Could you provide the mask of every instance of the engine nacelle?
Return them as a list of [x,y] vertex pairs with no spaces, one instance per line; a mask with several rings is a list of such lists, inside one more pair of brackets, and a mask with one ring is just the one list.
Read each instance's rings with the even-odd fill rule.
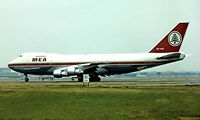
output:
[[75,75],[83,74],[83,71],[82,70],[75,67],[64,67],[66,68],[62,68],[54,70],[53,73],[54,77],[59,77],[60,78],[61,77]]

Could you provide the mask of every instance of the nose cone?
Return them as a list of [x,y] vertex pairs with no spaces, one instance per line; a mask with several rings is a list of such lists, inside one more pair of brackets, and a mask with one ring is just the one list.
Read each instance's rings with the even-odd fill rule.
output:
[[8,62],[8,66],[11,70],[12,62],[12,60],[9,64]]
[[17,58],[13,60],[8,64],[8,66],[9,68],[13,70],[14,70],[14,67],[18,60],[18,58]]
[[12,67],[13,69],[12,65],[13,67],[13,62],[11,61],[8,65],[9,68],[13,70]]
[[10,62],[8,65],[9,68],[12,68],[10,66]]

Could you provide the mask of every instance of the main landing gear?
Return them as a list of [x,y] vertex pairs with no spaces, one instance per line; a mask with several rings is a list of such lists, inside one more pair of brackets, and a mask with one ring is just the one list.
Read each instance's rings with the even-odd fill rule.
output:
[[29,80],[28,76],[26,75],[28,74],[24,74],[25,76],[25,82],[28,82]]
[[88,75],[90,76],[89,80],[92,82],[100,82],[101,80],[101,79],[98,75],[94,74],[90,74],[92,75]]
[[78,82],[83,82],[83,75],[79,75],[77,76],[78,78]]

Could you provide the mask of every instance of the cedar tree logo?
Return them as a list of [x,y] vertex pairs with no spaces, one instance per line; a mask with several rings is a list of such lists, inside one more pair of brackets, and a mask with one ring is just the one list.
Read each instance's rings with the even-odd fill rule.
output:
[[176,47],[180,45],[182,41],[182,37],[180,33],[177,31],[173,31],[169,34],[168,39],[168,41],[171,46]]

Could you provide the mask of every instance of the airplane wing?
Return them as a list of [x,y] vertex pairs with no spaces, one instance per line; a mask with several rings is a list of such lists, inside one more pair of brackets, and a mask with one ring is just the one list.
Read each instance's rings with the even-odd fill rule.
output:
[[57,77],[66,76],[77,75],[81,74],[86,73],[96,72],[97,69],[99,64],[101,63],[87,63],[85,64],[73,65],[71,66],[63,67],[56,69],[53,71],[53,75]]
[[91,69],[95,69],[99,67],[97,66],[101,63],[88,63],[84,64],[77,65],[75,66],[83,71],[86,71]]

